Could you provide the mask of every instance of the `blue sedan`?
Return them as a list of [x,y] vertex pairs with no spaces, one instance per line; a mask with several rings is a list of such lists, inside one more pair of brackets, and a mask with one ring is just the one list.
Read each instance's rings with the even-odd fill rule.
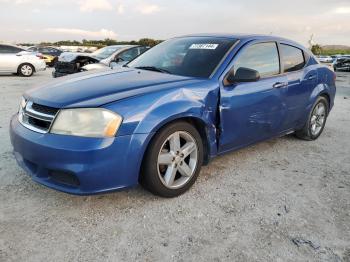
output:
[[64,192],[81,195],[102,193],[131,187],[140,183],[152,193],[165,197],[178,196],[190,188],[198,177],[202,165],[208,164],[213,157],[265,140],[293,133],[298,137],[307,140],[315,140],[321,135],[328,115],[334,103],[335,91],[335,74],[327,67],[319,64],[311,52],[295,42],[278,37],[251,35],[216,35],[195,35],[173,38],[156,46],[118,70],[90,73],[86,72],[58,79],[26,92],[23,96],[18,113],[13,116],[10,127],[11,140],[17,161],[31,176],[36,182]]

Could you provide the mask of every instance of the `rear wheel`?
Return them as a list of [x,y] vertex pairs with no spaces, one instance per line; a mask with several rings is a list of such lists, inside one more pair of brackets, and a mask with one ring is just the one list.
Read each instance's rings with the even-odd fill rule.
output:
[[317,100],[310,114],[307,122],[303,128],[303,129],[296,131],[296,136],[302,139],[309,140],[314,140],[318,138],[321,134],[322,133],[325,126],[328,114],[329,109],[329,105],[327,100],[326,98],[321,96]]
[[193,184],[197,178],[200,171],[203,159],[203,144],[199,133],[193,126],[186,122],[175,122],[160,130],[150,144],[144,158],[141,177],[141,184],[154,194],[165,197],[175,197],[187,191]]
[[26,77],[28,77],[32,76],[34,72],[34,68],[31,64],[25,63],[19,66],[17,71],[19,75]]

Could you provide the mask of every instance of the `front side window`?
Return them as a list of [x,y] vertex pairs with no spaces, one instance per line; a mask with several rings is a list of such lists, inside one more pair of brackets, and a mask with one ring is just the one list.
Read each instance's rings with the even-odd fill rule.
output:
[[262,43],[254,44],[248,47],[241,52],[238,57],[234,65],[235,72],[241,67],[251,69],[258,71],[261,77],[267,77],[279,74],[280,70],[278,50],[277,49],[276,43],[272,42],[268,42],[266,43]]
[[31,47],[27,49],[27,51],[34,52],[38,50],[39,49],[35,47]]
[[172,74],[184,76],[205,78],[209,78],[224,57],[236,41],[234,39],[214,37],[184,37],[180,38],[175,38],[161,43],[144,53],[129,63],[127,66],[137,68],[166,72]]
[[303,51],[300,49],[289,45],[283,44],[281,44],[280,47],[281,55],[284,66],[284,72],[290,72],[299,70],[303,68],[305,64],[305,60],[304,58]]
[[109,57],[118,50],[124,47],[122,46],[108,46],[103,48],[102,48],[92,53],[91,55],[96,58],[100,60],[101,60],[105,59]]
[[0,53],[6,53],[6,47],[4,45],[0,45]]
[[117,57],[123,61],[130,61],[135,58],[135,57],[139,55],[138,50],[138,48],[132,48],[130,49],[125,51],[118,55]]

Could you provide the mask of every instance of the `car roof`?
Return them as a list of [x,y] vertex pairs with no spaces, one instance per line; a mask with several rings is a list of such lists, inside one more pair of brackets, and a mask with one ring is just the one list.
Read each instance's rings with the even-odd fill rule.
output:
[[209,37],[226,38],[234,40],[235,39],[249,41],[255,40],[276,41],[287,42],[293,44],[297,46],[302,47],[300,44],[292,40],[285,38],[277,36],[260,34],[250,34],[230,33],[203,33],[199,34],[192,34],[181,36],[179,37]]
[[17,45],[4,43],[0,43],[0,45],[10,46],[18,48],[25,49],[22,47]]
[[112,45],[108,46],[105,47],[121,47],[123,48],[134,47],[140,46],[138,45]]

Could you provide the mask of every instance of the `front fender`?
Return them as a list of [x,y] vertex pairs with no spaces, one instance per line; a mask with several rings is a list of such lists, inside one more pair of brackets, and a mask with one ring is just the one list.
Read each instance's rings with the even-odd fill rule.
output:
[[193,92],[187,89],[180,89],[175,94],[171,93],[163,97],[154,104],[152,106],[147,112],[142,120],[140,121],[135,129],[134,133],[148,133],[155,132],[161,127],[168,123],[180,118],[191,117],[197,118],[208,124],[213,120],[211,115],[212,111],[211,109],[207,107],[205,102]]
[[194,119],[201,123],[204,127],[210,154],[215,156],[217,147],[216,142],[216,121],[219,87],[213,82],[207,82],[203,84],[194,86],[181,87],[143,95],[143,96],[129,98],[122,101],[118,101],[105,107],[120,114],[123,118],[123,122],[116,136],[135,134],[148,134],[147,143],[151,140],[154,134],[162,127],[168,123],[179,119],[188,118]]

